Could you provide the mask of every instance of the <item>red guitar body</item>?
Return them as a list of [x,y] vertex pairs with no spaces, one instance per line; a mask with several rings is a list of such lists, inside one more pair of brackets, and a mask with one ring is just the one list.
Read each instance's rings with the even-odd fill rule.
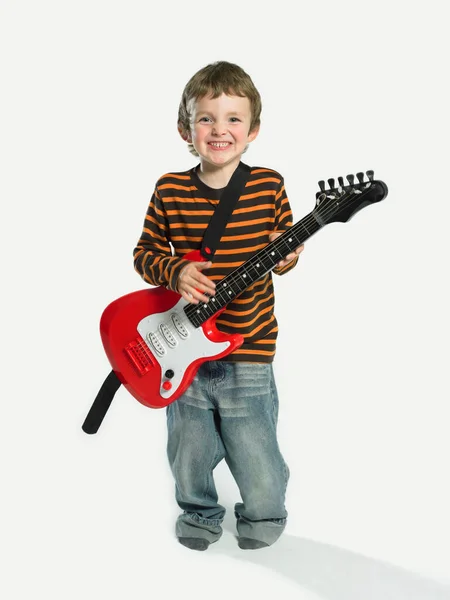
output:
[[[105,351],[113,370],[121,382],[138,401],[150,408],[162,408],[174,401],[188,388],[201,364],[208,360],[216,360],[232,352],[243,343],[243,338],[240,334],[229,335],[219,331],[215,324],[216,318],[225,310],[225,306],[197,328],[187,318],[184,308],[190,305],[178,294],[161,286],[130,293],[117,299],[107,306],[102,315],[100,322],[100,334]],[[204,261],[199,251],[187,254],[186,259],[196,261]]]

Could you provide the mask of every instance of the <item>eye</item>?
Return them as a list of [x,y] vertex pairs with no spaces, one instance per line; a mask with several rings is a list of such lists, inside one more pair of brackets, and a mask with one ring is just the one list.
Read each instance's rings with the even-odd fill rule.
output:
[[199,122],[206,121],[210,120],[210,118],[205,116],[203,118],[202,116],[199,120]]
[[233,122],[240,122],[240,119],[236,117],[232,117],[229,119]]

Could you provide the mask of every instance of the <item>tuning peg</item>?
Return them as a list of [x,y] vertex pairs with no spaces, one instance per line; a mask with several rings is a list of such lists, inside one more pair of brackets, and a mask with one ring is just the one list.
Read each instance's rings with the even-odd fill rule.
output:
[[340,187],[344,187],[344,180],[342,176],[339,176],[338,179],[339,185]]
[[360,184],[363,184],[364,182],[364,173],[362,172],[358,172],[356,175],[358,180]]
[[334,178],[331,178],[327,180],[329,185],[330,190],[334,189],[335,183],[335,182]]
[[350,174],[346,176],[347,179],[350,185],[353,186],[354,182],[354,175],[352,174]]
[[366,174],[369,180],[369,181],[373,181],[374,176],[374,172],[373,170],[369,170],[365,172],[367,173]]
[[320,180],[318,183],[320,189],[323,193],[325,190],[325,182],[324,180]]

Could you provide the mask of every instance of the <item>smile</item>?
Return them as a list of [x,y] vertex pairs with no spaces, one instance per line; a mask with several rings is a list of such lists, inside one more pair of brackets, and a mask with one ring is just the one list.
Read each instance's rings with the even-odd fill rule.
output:
[[231,144],[228,142],[211,142],[207,145],[209,145],[214,148],[219,148],[219,149],[228,147]]

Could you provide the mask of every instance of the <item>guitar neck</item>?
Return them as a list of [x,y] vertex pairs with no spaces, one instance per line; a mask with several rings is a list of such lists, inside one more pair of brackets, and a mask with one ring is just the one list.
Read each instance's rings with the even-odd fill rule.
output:
[[239,295],[247,288],[274,268],[278,262],[282,260],[321,228],[326,223],[318,218],[317,212],[313,211],[289,228],[285,232],[224,278],[216,286],[216,293],[208,303],[192,304],[185,307],[185,313],[195,327],[199,327],[208,319]]

